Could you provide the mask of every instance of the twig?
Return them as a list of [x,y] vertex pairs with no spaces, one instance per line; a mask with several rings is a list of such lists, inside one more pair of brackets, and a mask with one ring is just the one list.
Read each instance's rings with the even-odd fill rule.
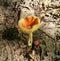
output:
[[41,29],[37,29],[41,31],[50,38],[54,40],[56,39],[53,38],[42,30]]

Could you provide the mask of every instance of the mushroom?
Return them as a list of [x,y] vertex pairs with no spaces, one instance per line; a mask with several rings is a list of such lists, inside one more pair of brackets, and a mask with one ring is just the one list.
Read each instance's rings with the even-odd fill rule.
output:
[[33,35],[33,32],[36,30],[40,27],[40,19],[38,17],[34,16],[26,16],[28,17],[23,18],[18,21],[18,28],[25,33],[27,33],[29,35],[28,42],[28,46],[32,46],[33,38],[32,39]]

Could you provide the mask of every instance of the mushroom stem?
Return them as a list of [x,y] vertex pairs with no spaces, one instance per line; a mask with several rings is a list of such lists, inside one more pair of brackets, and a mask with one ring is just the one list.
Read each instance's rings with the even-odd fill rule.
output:
[[28,46],[32,46],[33,38],[32,39],[33,35],[32,32],[30,32],[28,40]]

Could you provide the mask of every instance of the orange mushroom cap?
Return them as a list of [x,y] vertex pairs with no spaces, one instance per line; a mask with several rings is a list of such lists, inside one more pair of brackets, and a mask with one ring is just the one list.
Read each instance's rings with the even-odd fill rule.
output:
[[38,29],[40,25],[40,19],[38,17],[34,16],[27,16],[27,17],[20,19],[18,23],[18,26],[22,31],[27,33],[32,32]]

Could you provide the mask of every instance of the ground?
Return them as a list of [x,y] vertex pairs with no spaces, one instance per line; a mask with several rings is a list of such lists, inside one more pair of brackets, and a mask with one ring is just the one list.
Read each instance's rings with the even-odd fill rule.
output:
[[[49,1],[49,4],[43,4],[41,3],[45,1],[43,0],[43,1],[39,3],[39,1],[32,0],[32,3],[30,0],[28,3],[28,0],[20,1],[22,0],[16,0],[18,1],[14,0],[13,1],[11,0],[12,1],[8,0],[9,1],[3,0],[5,1],[1,0],[0,5],[0,61],[29,61],[32,57],[32,60],[37,61],[54,61],[60,59],[60,5],[59,3],[60,1],[55,1],[55,0],[52,2]],[[29,15],[35,15],[40,18],[41,22],[40,28],[36,31],[33,33],[33,36],[34,40],[39,40],[40,44],[39,45],[37,48],[35,45],[34,48],[35,49],[31,50],[30,47],[28,47],[26,43],[27,41],[28,35],[25,34],[20,31],[21,32],[18,32],[18,28],[17,24],[19,19],[23,17],[27,16]],[[32,53],[31,51],[34,51],[32,50],[36,49],[38,50],[38,54],[35,55],[37,56],[32,56],[31,57]],[[39,47],[40,46],[42,49],[42,57],[44,57],[44,59],[40,60],[40,56],[39,54],[40,52],[38,47]],[[45,54],[43,54],[47,51],[48,56],[45,56]],[[25,56],[27,55],[26,54],[29,56],[31,56],[30,58]],[[14,29],[15,31],[10,30],[10,29]],[[36,58],[38,59],[34,59],[34,57]],[[30,49],[30,53],[29,50],[29,48]]]

